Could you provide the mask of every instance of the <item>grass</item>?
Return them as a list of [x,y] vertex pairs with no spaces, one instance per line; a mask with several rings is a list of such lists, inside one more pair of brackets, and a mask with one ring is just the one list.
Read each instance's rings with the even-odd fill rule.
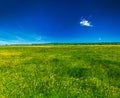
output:
[[0,49],[0,98],[120,98],[120,45],[36,45],[22,46],[16,45],[18,46],[1,46]]

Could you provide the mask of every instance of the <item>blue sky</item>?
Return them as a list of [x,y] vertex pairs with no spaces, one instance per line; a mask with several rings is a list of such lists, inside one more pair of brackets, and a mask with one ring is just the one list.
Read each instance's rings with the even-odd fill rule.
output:
[[0,0],[0,44],[12,44],[21,43],[19,44],[28,43],[39,43],[58,42],[120,42],[120,5],[120,1],[118,0]]

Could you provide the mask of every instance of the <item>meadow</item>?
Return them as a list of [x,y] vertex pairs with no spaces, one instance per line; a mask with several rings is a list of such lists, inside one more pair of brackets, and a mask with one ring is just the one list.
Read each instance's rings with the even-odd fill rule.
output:
[[74,45],[61,45],[57,44],[59,45],[24,45],[0,46],[0,98],[120,98],[120,45],[78,45],[80,44]]

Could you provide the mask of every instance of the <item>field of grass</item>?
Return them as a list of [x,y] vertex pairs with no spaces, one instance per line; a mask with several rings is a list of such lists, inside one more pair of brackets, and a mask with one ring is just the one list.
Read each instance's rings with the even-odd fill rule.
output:
[[19,46],[0,46],[0,98],[120,98],[120,45],[42,45],[21,46],[17,45]]

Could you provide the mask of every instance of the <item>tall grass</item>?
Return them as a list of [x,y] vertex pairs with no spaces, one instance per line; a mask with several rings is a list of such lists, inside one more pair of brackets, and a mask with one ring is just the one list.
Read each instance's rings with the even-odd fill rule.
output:
[[32,46],[1,46],[0,49],[0,98],[119,98],[120,96],[120,45],[47,45],[33,46],[35,45]]

